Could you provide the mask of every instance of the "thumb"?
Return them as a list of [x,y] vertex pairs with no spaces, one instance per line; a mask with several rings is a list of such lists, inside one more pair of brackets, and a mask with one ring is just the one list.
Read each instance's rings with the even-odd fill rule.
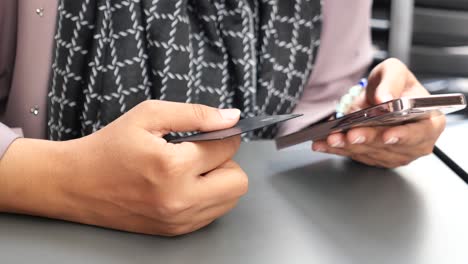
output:
[[383,103],[397,98],[400,98],[403,92],[406,88],[408,76],[408,69],[403,63],[396,59],[388,59],[382,63],[377,66],[371,73],[369,77],[368,84],[366,91],[366,95],[368,103],[372,105]]
[[171,132],[202,131],[210,131],[229,128],[235,125],[238,121],[240,117],[240,110],[236,109],[219,109],[203,105],[197,104],[178,103],[172,102],[153,100],[148,100],[139,105],[139,119],[144,128],[153,131],[159,131],[164,134]]

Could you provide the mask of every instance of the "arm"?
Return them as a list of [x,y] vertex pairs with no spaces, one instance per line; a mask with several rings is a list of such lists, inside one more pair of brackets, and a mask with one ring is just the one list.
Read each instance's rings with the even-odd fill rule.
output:
[[67,155],[61,155],[64,151],[60,143],[30,139],[17,139],[9,147],[0,163],[0,212],[6,212],[25,213],[53,217],[57,217],[60,215],[58,203],[60,199],[55,181],[61,175],[67,174],[67,164],[71,163],[66,161]]
[[170,144],[162,136],[171,131],[208,131],[231,127],[238,121],[240,114],[239,110],[220,110],[203,106],[155,101],[146,101],[101,130],[89,136],[71,141],[58,142],[30,139],[16,139],[0,161],[0,212],[10,212],[44,216],[139,233],[166,235],[176,235],[191,232],[207,225],[234,207],[239,199],[247,190],[247,176],[232,159],[240,144],[240,137],[214,142]]

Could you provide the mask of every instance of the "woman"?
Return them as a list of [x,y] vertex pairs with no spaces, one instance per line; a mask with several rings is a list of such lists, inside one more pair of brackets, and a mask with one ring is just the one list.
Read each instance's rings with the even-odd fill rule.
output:
[[[1,128],[0,193],[0,211],[32,214],[147,234],[174,235],[190,232],[205,226],[234,207],[239,199],[247,190],[247,176],[232,159],[239,146],[240,138],[234,138],[215,142],[170,144],[162,137],[170,132],[207,131],[231,127],[243,116],[296,112],[306,113],[305,118],[289,123],[278,132],[274,129],[261,131],[253,136],[266,137],[293,132],[324,118],[333,112],[335,101],[364,74],[371,59],[371,51],[369,26],[371,1],[325,0],[322,8],[319,0],[246,1],[100,0],[44,0],[40,2],[7,0],[0,3],[1,63],[0,109],[4,109]],[[388,128],[361,128],[329,137],[326,142],[315,142],[312,149],[347,156],[370,165],[393,167],[408,163],[430,151],[444,127],[444,118],[434,118],[413,124]],[[365,100],[355,103],[360,107],[407,95],[427,95],[426,91],[402,63],[392,59],[380,64],[371,74]],[[16,126],[26,136],[20,139],[13,130]]]

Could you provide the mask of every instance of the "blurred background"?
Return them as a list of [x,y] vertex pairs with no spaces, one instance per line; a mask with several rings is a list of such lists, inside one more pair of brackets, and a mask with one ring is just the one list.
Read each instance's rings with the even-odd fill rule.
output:
[[[406,63],[431,93],[435,94],[439,93],[456,92],[464,93],[468,98],[468,0],[374,0],[372,26],[374,50],[374,65],[389,57],[396,57]],[[458,117],[468,118],[468,109],[458,114]]]

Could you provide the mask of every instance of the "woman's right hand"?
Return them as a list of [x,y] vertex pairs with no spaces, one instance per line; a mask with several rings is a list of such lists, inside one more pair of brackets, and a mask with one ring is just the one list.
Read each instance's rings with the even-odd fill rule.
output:
[[248,188],[248,178],[242,170],[232,159],[240,144],[240,138],[236,137],[218,141],[196,143],[186,142],[178,144],[169,143],[162,137],[172,131],[208,131],[232,127],[239,119],[239,110],[220,110],[204,106],[157,101],[145,101],[98,132],[80,139],[63,142],[55,142],[27,139],[18,139],[11,146],[0,163],[0,211],[38,215],[133,232],[173,236],[191,232],[207,225],[233,208]]

